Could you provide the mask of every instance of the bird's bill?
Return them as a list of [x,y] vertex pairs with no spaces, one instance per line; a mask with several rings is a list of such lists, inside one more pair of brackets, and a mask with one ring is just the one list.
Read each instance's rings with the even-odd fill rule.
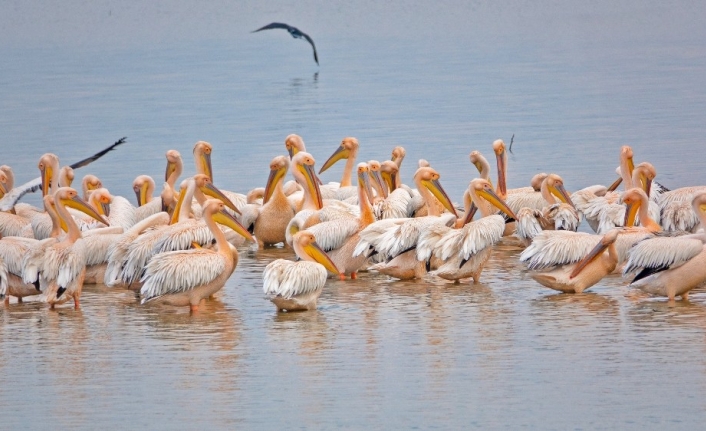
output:
[[628,157],[627,160],[627,164],[629,172],[629,174],[631,177],[634,170],[634,162],[633,157]]
[[605,244],[601,240],[591,251],[591,252],[580,261],[576,265],[569,278],[572,279],[579,275],[583,269],[602,255],[604,251],[608,248],[610,244]]
[[507,192],[506,177],[506,171],[507,167],[506,164],[505,149],[503,148],[502,150],[496,153],[497,166],[498,172],[498,187],[497,189],[499,194],[506,196]]
[[214,213],[213,218],[216,222],[230,228],[231,229],[251,242],[255,242],[254,238],[247,229],[230,214],[223,210]]
[[294,145],[290,145],[287,149],[290,157],[290,161],[292,159],[294,155],[296,155],[299,151]]
[[323,207],[323,201],[319,186],[318,179],[314,170],[311,165],[302,164],[297,167],[304,176],[306,184],[306,188],[314,199],[317,204],[317,208],[320,209]]
[[607,191],[610,192],[614,191],[619,187],[623,180],[622,177],[620,177],[609,186]]
[[148,189],[149,185],[146,181],[140,188],[138,198],[139,202],[139,206],[143,206],[143,205],[147,204],[148,196]]
[[631,227],[635,225],[635,222],[640,205],[639,200],[630,204],[627,204],[625,213],[624,224],[625,227]]
[[441,185],[438,179],[434,180],[425,180],[421,182],[439,201],[448,211],[457,216],[456,210],[447,194]]
[[7,189],[5,184],[2,182],[0,182],[0,198],[1,198],[7,193]]
[[478,207],[473,203],[472,203],[469,209],[466,213],[463,220],[463,224],[464,226],[473,220],[474,217],[478,209]]
[[203,152],[198,156],[197,162],[199,165],[197,170],[205,174],[214,182],[212,170],[211,155],[212,154]]
[[388,172],[381,172],[380,176],[382,177],[383,183],[386,187],[387,193],[388,195],[397,188],[395,179],[397,177]]
[[337,148],[337,149],[329,158],[324,164],[320,170],[319,175],[325,171],[338,161],[342,159],[347,159],[349,156],[349,151],[342,145]]
[[287,166],[283,166],[275,170],[271,170],[268,178],[263,199],[263,204],[268,202],[272,195],[278,183],[285,177],[287,170]]
[[62,203],[66,206],[73,208],[84,213],[90,217],[108,226],[109,226],[109,222],[92,207],[86,202],[77,195],[70,199],[62,199]]
[[42,196],[46,196],[49,192],[49,189],[51,185],[51,181],[53,174],[53,167],[47,166],[41,171],[42,189]]
[[205,195],[210,196],[221,201],[229,208],[238,214],[242,214],[238,209],[226,195],[221,191],[211,182],[207,182],[203,187],[200,187],[200,189]]
[[178,222],[178,220],[180,209],[184,203],[185,198],[186,194],[186,188],[182,188],[179,193],[179,195],[175,208],[173,212],[170,220],[170,224],[174,224]]
[[383,179],[380,171],[370,171],[370,175],[377,186],[379,186],[375,188],[382,192],[382,196],[387,199],[388,194],[385,186],[383,183]]
[[[165,181],[168,181],[169,177],[177,170],[177,163],[172,162],[168,161],[167,164],[165,174]],[[209,162],[210,164],[210,159]]]
[[104,216],[109,217],[110,213],[110,202],[103,202],[101,201],[98,206],[97,211],[100,215]]
[[550,187],[550,192],[555,196],[561,201],[566,204],[571,205],[571,207],[575,209],[575,206],[571,199],[570,195],[562,185],[558,184]]
[[369,173],[364,171],[358,173],[358,185],[364,189],[368,197],[369,201],[372,201],[373,195],[370,179]]
[[483,189],[477,192],[478,194],[509,217],[513,219],[517,219],[516,215],[503,199],[498,196],[492,189],[488,190]]
[[645,177],[644,180],[644,190],[646,194],[648,197],[650,196],[651,188],[653,180]]
[[340,272],[333,261],[331,259],[328,254],[323,251],[315,242],[314,242],[304,247],[304,251],[312,258],[317,262],[322,265],[330,272],[334,274],[340,274]]

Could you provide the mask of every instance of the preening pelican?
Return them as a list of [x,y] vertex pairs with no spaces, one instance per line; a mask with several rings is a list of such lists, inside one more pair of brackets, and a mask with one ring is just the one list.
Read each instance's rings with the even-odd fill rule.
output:
[[[360,239],[354,251],[354,257],[362,254],[369,256],[374,253],[379,255],[386,261],[374,265],[369,268],[390,276],[401,279],[421,278],[426,272],[425,262],[417,260],[416,249],[421,232],[430,229],[431,225],[439,223],[449,225],[455,222],[458,217],[451,201],[439,182],[439,173],[432,168],[419,168],[415,174],[414,180],[420,193],[429,206],[430,216],[407,219],[387,219],[374,222],[360,232]],[[439,216],[440,212],[434,202],[437,198],[450,213]]]
[[[629,258],[624,270],[625,275],[633,273],[637,274],[630,285],[651,294],[668,297],[670,303],[674,302],[676,296],[680,296],[684,299],[688,299],[688,293],[706,280],[706,234],[701,232],[696,234],[673,237],[657,237],[644,240],[635,245],[629,252]],[[692,202],[692,207],[702,224],[706,226],[706,192],[695,196]]]
[[270,163],[270,173],[268,178],[264,195],[263,204],[259,209],[257,218],[254,225],[254,234],[260,246],[271,245],[286,241],[285,233],[289,222],[294,216],[294,211],[283,191],[283,180],[289,168],[290,160],[284,156],[277,156]]
[[615,243],[618,237],[624,230],[614,229],[601,237],[584,233],[577,233],[569,231],[545,231],[539,234],[528,248],[524,250],[519,260],[528,263],[528,268],[534,271],[529,275],[539,283],[546,287],[566,293],[580,293],[594,285],[607,275],[614,271],[619,260],[619,255]]
[[373,205],[373,212],[377,220],[392,218],[407,218],[412,216],[413,212],[412,203],[414,194],[408,186],[400,186],[397,182],[397,174],[400,170],[393,161],[388,160],[381,163],[380,170],[380,180],[382,181],[384,198]]
[[350,197],[356,195],[356,187],[352,186],[352,173],[354,168],[359,147],[358,139],[351,137],[347,137],[342,140],[340,145],[336,150],[322,166],[319,172],[319,175],[325,171],[338,161],[342,159],[346,159],[346,163],[343,172],[339,188],[336,195],[337,199],[342,200]]
[[334,274],[339,274],[337,267],[327,254],[316,243],[315,237],[311,232],[304,230],[294,234],[292,243],[294,250],[300,261],[295,262],[290,260],[278,259],[268,264],[262,275],[263,281],[263,291],[275,305],[279,311],[299,311],[315,309],[317,305],[317,300],[321,294],[327,278],[327,271]]
[[[457,282],[461,279],[471,277],[477,284],[484,266],[490,257],[493,245],[500,241],[505,227],[505,218],[494,213],[498,210],[504,212],[509,218],[515,218],[514,214],[504,201],[498,197],[489,181],[482,179],[473,179],[468,188],[468,192],[464,198],[465,202],[466,216],[458,221],[457,228],[452,228],[442,224],[434,224],[430,226],[421,233],[417,246],[417,260],[428,261],[432,255],[443,262],[438,269],[429,273],[445,279]],[[472,221],[471,202],[481,211],[482,218],[476,221]]]
[[67,234],[62,240],[45,248],[44,263],[39,273],[40,286],[44,286],[45,300],[52,307],[73,298],[75,309],[80,308],[80,297],[84,281],[86,266],[86,252],[84,243],[77,225],[66,208],[66,206],[70,206],[92,216],[97,220],[107,225],[109,223],[89,205],[78,196],[78,192],[71,188],[66,187],[58,189],[54,196],[54,200],[57,214],[67,228]]
[[252,237],[234,217],[224,211],[225,206],[221,201],[210,199],[205,203],[203,219],[216,240],[216,250],[200,248],[161,253],[154,256],[147,265],[142,279],[143,285],[140,292],[143,297],[142,303],[152,302],[180,306],[189,305],[192,312],[197,311],[200,301],[212,295],[222,288],[235,269],[238,261],[238,252],[226,239],[224,234],[216,223],[223,224],[249,240],[254,241]]
[[294,134],[289,134],[285,139],[285,145],[291,160],[298,152],[302,151],[306,152],[305,144],[302,138],[298,135]]
[[706,186],[693,186],[691,187],[685,187],[665,192],[659,196],[657,203],[661,210],[661,224],[665,231],[680,231],[695,232],[700,228],[706,228],[700,221],[698,216],[692,209],[692,202],[695,196],[706,192]]

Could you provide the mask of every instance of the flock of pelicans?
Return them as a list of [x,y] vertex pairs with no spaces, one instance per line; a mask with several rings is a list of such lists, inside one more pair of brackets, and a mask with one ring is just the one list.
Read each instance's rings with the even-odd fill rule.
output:
[[[73,171],[60,165],[56,155],[43,154],[38,165],[41,175],[44,210],[20,202],[0,215],[0,293],[6,302],[38,294],[51,306],[71,300],[78,309],[83,283],[103,283],[111,287],[139,290],[143,303],[153,302],[198,309],[199,303],[221,289],[238,265],[237,247],[251,241],[262,247],[282,243],[292,248],[298,260],[277,259],[263,271],[263,290],[280,311],[313,310],[329,276],[356,278],[360,270],[376,271],[401,280],[434,276],[457,282],[471,277],[477,283],[496,243],[511,235],[525,248],[520,257],[538,283],[563,292],[580,293],[614,271],[635,275],[630,285],[655,295],[687,298],[689,291],[706,280],[706,185],[668,191],[653,181],[657,172],[649,162],[634,164],[631,147],[620,148],[619,180],[609,187],[596,185],[568,194],[558,174],[537,174],[526,188],[506,189],[507,157],[503,140],[493,142],[498,174],[495,188],[490,179],[490,164],[478,150],[470,153],[470,161],[478,170],[478,178],[471,181],[463,197],[463,209],[456,208],[440,184],[440,174],[421,159],[413,178],[415,188],[402,184],[399,171],[406,152],[401,146],[393,149],[391,160],[355,164],[359,144],[355,138],[346,137],[322,167],[319,174],[344,158],[346,162],[340,183],[322,184],[316,173],[314,156],[306,152],[302,138],[291,134],[284,141],[289,155],[272,159],[267,185],[243,195],[214,187],[210,144],[201,140],[193,147],[196,174],[176,184],[183,170],[180,152],[168,150],[164,185],[160,196],[152,196],[156,185],[151,177],[142,174],[133,181],[137,207],[123,197],[111,195],[96,176],[86,175],[82,180],[83,196],[71,187]],[[13,191],[14,177],[10,166],[0,166],[0,198]],[[583,217],[597,234],[576,232]],[[295,181],[284,182],[288,170]],[[624,192],[616,191],[622,181]]]

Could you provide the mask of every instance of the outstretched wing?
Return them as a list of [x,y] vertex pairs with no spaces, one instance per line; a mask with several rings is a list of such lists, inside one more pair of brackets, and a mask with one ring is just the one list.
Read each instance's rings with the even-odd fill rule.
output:
[[[35,192],[41,188],[41,178],[38,177],[19,186],[15,187],[4,196],[0,201],[0,211],[10,211],[20,199],[26,194],[31,192]],[[112,145],[88,158],[82,160],[71,165],[72,170],[85,166],[98,159],[119,145],[125,143],[127,137],[123,137]]]
[[252,31],[252,33],[270,29],[285,29],[289,31],[291,27],[292,30],[294,28],[284,23],[273,22],[260,28],[256,30]]
[[307,34],[300,31],[300,32],[305,39],[310,43],[313,49],[313,53],[315,61],[317,64],[318,65],[319,64],[318,57],[315,45],[313,39],[308,35]]

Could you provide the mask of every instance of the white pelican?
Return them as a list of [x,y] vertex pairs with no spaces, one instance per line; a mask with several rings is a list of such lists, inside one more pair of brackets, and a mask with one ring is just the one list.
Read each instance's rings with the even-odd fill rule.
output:
[[58,242],[46,247],[44,257],[44,263],[39,275],[40,284],[44,286],[45,300],[53,309],[56,304],[65,302],[69,299],[73,299],[75,308],[80,308],[80,298],[84,280],[86,265],[86,250],[79,229],[67,209],[67,205],[86,213],[107,225],[108,223],[89,205],[79,197],[77,191],[71,188],[65,187],[58,189],[54,196],[54,200],[57,213],[68,229],[66,236]]
[[[197,173],[207,175],[213,183],[213,173],[211,159],[212,149],[212,145],[205,141],[199,141],[194,145],[193,154]],[[240,208],[247,204],[247,199],[246,195],[226,190],[222,190],[222,193],[234,204],[235,208],[229,207],[237,215],[241,214]]]
[[172,211],[176,202],[174,188],[167,182],[164,183],[162,191],[159,197],[153,199],[152,194],[155,187],[154,179],[146,175],[139,175],[133,182],[133,190],[135,191],[138,201],[138,206],[135,210],[135,222],[138,222],[152,215],[162,211],[168,212],[171,207]]
[[103,187],[101,180],[96,176],[92,174],[86,174],[82,179],[82,186],[83,200],[88,201],[89,196],[90,192],[96,189]]
[[290,160],[284,156],[277,156],[270,163],[270,173],[268,178],[264,195],[263,204],[259,209],[257,218],[254,224],[254,234],[260,246],[272,245],[286,241],[285,233],[288,224],[294,216],[294,210],[291,206],[283,190],[283,180],[289,168]]
[[323,208],[323,201],[316,175],[314,169],[315,160],[312,155],[304,151],[300,151],[291,158],[291,172],[297,182],[303,189],[303,196],[299,210],[287,226],[287,242],[290,243],[289,239],[299,228],[304,226],[308,218],[316,212]]
[[295,262],[290,260],[278,259],[268,264],[262,274],[263,282],[263,291],[275,305],[279,311],[299,311],[315,309],[317,305],[317,299],[321,294],[327,278],[327,271],[335,274],[339,273],[337,267],[327,254],[316,244],[315,237],[311,232],[304,230],[293,235],[293,248],[300,261]]
[[529,275],[536,281],[546,287],[566,293],[580,293],[594,285],[604,277],[614,271],[619,260],[618,252],[615,243],[623,229],[613,229],[601,237],[584,233],[577,233],[569,231],[547,231],[539,234],[534,241],[522,254],[520,260],[528,263],[529,270],[535,270]]
[[358,139],[351,137],[347,137],[342,140],[340,145],[322,166],[319,172],[319,176],[339,160],[346,159],[346,163],[343,172],[339,188],[336,194],[337,199],[342,200],[355,195],[357,188],[352,185],[352,177],[353,169],[356,164],[356,159],[359,147]]
[[404,147],[400,146],[397,146],[393,148],[391,155],[391,159],[396,165],[398,169],[395,174],[395,183],[400,187],[402,183],[401,178],[401,165],[406,155],[406,151]]
[[[632,273],[637,274],[630,285],[651,294],[668,297],[670,303],[674,302],[676,295],[687,300],[689,291],[706,281],[706,234],[701,232],[696,234],[673,237],[657,237],[645,240],[635,245],[629,252],[629,258],[624,270],[625,275]],[[692,202],[693,211],[697,214],[702,224],[706,226],[706,192],[695,196]]]
[[147,265],[142,279],[143,285],[140,292],[143,297],[142,304],[150,302],[161,303],[176,306],[184,306],[189,305],[192,312],[197,311],[200,301],[212,295],[222,288],[235,269],[238,261],[238,252],[226,239],[224,234],[216,223],[220,223],[230,228],[247,239],[254,241],[252,237],[234,217],[224,211],[225,205],[220,200],[210,199],[205,203],[203,219],[216,240],[216,250],[200,248],[161,253],[154,256]]
[[[569,195],[564,187],[562,178],[555,174],[550,174],[542,181],[541,194],[547,205],[539,211],[533,208],[522,208],[517,212],[516,233],[525,246],[529,245],[534,237],[542,230],[563,230],[576,231],[580,223],[579,215],[574,206]],[[559,199],[558,203],[555,197]]]
[[291,160],[298,152],[302,151],[306,152],[305,144],[302,138],[298,135],[294,134],[289,134],[285,139],[285,147],[287,150]]
[[381,163],[380,172],[380,179],[382,182],[384,199],[373,204],[373,211],[377,220],[392,218],[404,218],[411,217],[413,213],[412,203],[414,194],[410,188],[406,186],[400,186],[397,182],[397,174],[400,170],[393,161],[388,160]]
[[[32,237],[30,236],[26,226],[30,225],[30,220],[22,216],[9,212],[0,212],[0,237],[9,236],[19,236]],[[0,170],[0,194],[4,195],[8,191],[3,184],[8,182],[5,174]]]
[[680,231],[695,232],[700,228],[706,228],[700,221],[699,218],[692,209],[692,205],[693,198],[699,194],[706,192],[706,186],[690,186],[668,191],[660,195],[657,202],[661,210],[661,224],[665,231]]
[[[389,276],[401,279],[421,278],[426,272],[425,262],[417,260],[416,249],[421,232],[430,229],[431,225],[439,223],[449,225],[456,221],[457,215],[451,201],[439,182],[439,173],[432,168],[418,168],[414,176],[414,180],[421,195],[429,205],[430,215],[425,217],[393,219],[384,219],[371,224],[360,232],[360,240],[354,251],[354,256],[378,254],[387,261],[369,267]],[[440,212],[434,202],[438,199],[450,213],[439,216]]]
[[[464,197],[465,202],[466,216],[458,221],[457,228],[452,228],[442,224],[435,224],[431,225],[421,233],[417,246],[417,260],[428,261],[433,255],[444,263],[429,275],[435,275],[447,280],[452,280],[456,282],[464,278],[472,277],[475,283],[479,282],[480,275],[491,254],[492,246],[501,240],[505,225],[505,217],[495,214],[498,209],[512,218],[516,218],[514,214],[504,201],[498,197],[489,181],[482,179],[475,179],[470,182],[467,193]],[[476,221],[472,221],[471,202],[480,210],[482,218]]]
[[317,238],[317,242],[329,256],[339,270],[341,279],[348,275],[353,279],[357,279],[357,272],[363,265],[367,258],[364,254],[353,255],[360,238],[359,232],[375,221],[368,195],[370,191],[369,168],[366,162],[357,165],[358,193],[358,198],[360,210],[360,216],[343,218],[319,223],[306,228]]

